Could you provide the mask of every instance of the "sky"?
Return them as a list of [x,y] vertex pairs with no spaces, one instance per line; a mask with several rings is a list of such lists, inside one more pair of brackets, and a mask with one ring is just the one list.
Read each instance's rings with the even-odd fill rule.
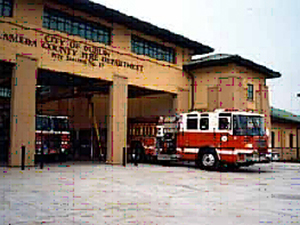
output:
[[300,60],[300,0],[153,0],[149,1],[133,0],[93,0],[93,1],[144,21],[149,22],[159,27],[164,28],[193,40],[209,46],[215,49],[214,53],[219,53],[236,54],[281,73],[282,77],[266,81],[270,91],[270,102],[271,106],[292,112],[300,115],[300,98],[295,97],[300,91],[300,69],[298,59]]

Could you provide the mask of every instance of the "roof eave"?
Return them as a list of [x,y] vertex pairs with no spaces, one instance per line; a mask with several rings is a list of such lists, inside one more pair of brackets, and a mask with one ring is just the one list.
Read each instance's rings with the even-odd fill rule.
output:
[[253,69],[254,70],[263,73],[266,77],[268,79],[278,78],[282,76],[279,72],[275,72],[270,69],[269,69],[264,66],[259,65],[249,60],[243,58],[237,55],[234,55],[229,57],[221,59],[215,60],[211,60],[197,63],[197,61],[188,63],[184,65],[184,70],[189,71],[200,68],[205,68],[214,66],[225,65],[231,63],[235,63],[242,66]]
[[100,4],[88,1],[87,2],[89,3],[83,4],[80,3],[81,0],[71,0],[73,1],[67,0],[68,1],[60,0],[55,0],[59,3],[67,6],[76,10],[84,11],[96,17],[103,18],[109,22],[116,23],[124,25],[130,29],[136,30],[148,35],[155,36],[167,42],[173,43],[181,47],[193,50],[195,55],[198,54],[203,54],[210,53],[214,51],[214,49],[210,47],[189,39],[181,35],[176,34],[170,31],[156,26],[147,22],[142,21],[134,17],[126,15],[116,10],[111,9],[104,6]]

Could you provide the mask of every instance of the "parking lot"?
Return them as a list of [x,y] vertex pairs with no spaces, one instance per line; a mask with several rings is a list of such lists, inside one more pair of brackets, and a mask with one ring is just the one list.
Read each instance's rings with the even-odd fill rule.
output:
[[167,167],[159,165],[140,164],[136,167],[130,164],[126,167],[101,164],[73,162],[71,163],[46,165],[43,170],[36,168],[27,168],[23,171],[18,168],[0,168],[0,224],[91,224],[287,224],[300,223],[300,164],[282,163],[259,164],[248,168],[244,168],[234,171],[205,171],[197,169],[192,164]]

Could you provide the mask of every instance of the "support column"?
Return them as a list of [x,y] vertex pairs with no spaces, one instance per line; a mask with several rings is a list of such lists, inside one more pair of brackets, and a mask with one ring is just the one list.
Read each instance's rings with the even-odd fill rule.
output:
[[109,99],[109,111],[108,132],[107,155],[107,163],[116,164],[121,165],[123,161],[123,149],[127,144],[127,120],[128,98],[127,100],[128,94],[128,82],[127,78],[118,75],[114,75],[113,80],[113,84],[110,88]]
[[174,112],[177,114],[184,113],[188,112],[189,108],[189,90],[178,88],[178,90],[177,94],[174,98],[173,104]]
[[28,57],[20,55],[17,55],[16,60],[16,65],[13,71],[12,79],[11,96],[11,107],[10,138],[11,138],[9,154],[9,166],[21,166],[21,152],[22,146],[25,146],[25,166],[34,166],[35,142],[35,125],[36,103],[36,94],[35,90],[36,86],[37,70],[37,61]]

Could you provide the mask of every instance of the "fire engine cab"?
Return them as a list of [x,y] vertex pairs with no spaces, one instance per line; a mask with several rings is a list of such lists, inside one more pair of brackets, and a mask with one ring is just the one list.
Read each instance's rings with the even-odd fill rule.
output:
[[256,113],[240,111],[235,109],[218,109],[213,112],[207,112],[201,113],[196,111],[194,112],[180,114],[179,116],[165,117],[161,117],[157,129],[157,138],[158,146],[157,150],[158,154],[157,159],[160,161],[195,161],[200,168],[207,169],[215,168],[222,164],[235,167],[252,165],[260,161],[260,156],[265,156],[268,152],[268,138],[265,131],[264,120],[264,116]]

